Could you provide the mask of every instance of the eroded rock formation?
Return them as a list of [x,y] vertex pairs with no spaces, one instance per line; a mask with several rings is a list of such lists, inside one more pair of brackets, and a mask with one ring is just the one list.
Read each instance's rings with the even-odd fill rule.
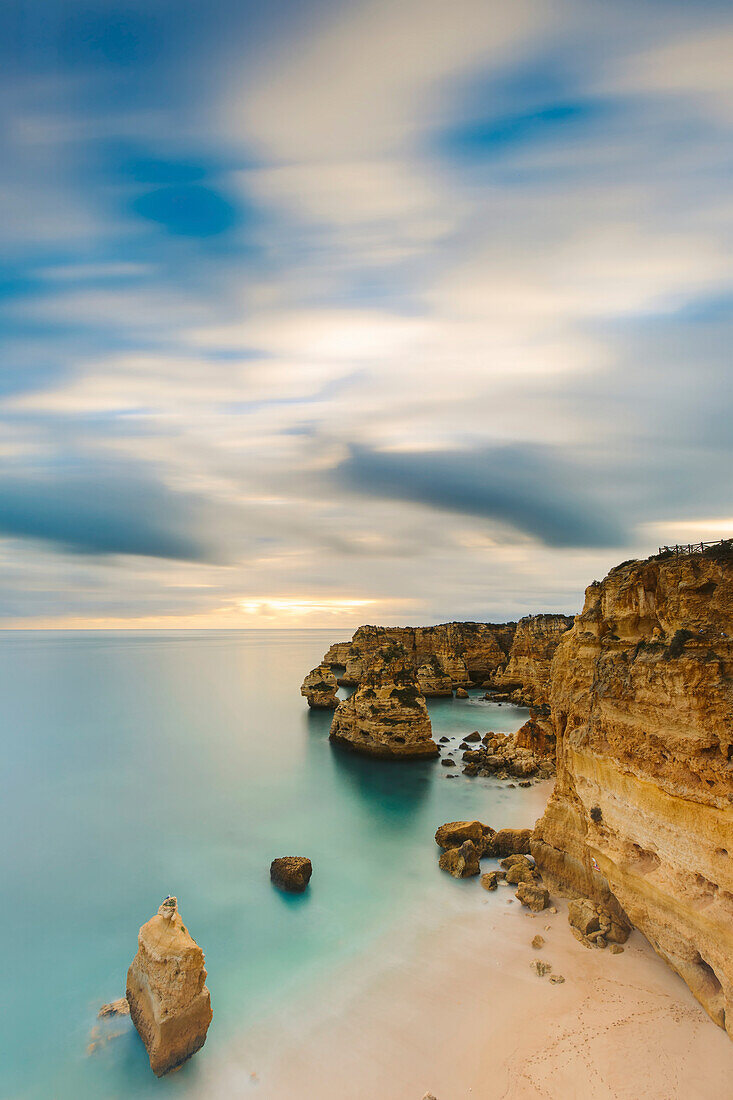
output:
[[187,931],[178,912],[176,899],[169,897],[161,905],[157,914],[141,927],[138,938],[138,951],[128,971],[126,993],[132,1020],[146,1047],[153,1072],[160,1077],[181,1065],[203,1046],[212,1016],[209,992],[205,984],[204,953]]
[[465,686],[471,683],[481,683],[494,674],[508,659],[516,624],[450,623],[429,627],[383,627],[367,625],[358,628],[351,641],[333,644],[324,657],[324,663],[332,667],[339,666],[345,668],[338,682],[345,685],[360,684],[369,657],[384,644],[391,641],[404,645],[410,662],[416,671],[434,658],[438,658],[442,672],[450,677],[452,687]]
[[422,693],[426,698],[452,696],[453,690],[453,680],[440,658],[434,655],[418,668],[417,675],[417,681]]
[[418,686],[414,666],[404,647],[398,643],[390,641],[378,648],[367,661],[360,685],[349,699],[340,703],[334,715],[330,735],[331,740],[364,754],[389,758],[429,757],[438,755],[438,747],[432,738],[432,731],[424,697]]
[[507,665],[495,675],[494,683],[497,688],[511,695],[515,701],[527,706],[542,707],[549,703],[551,670],[552,659],[562,637],[573,624],[573,617],[555,614],[540,614],[520,619],[516,628]]
[[624,915],[644,933],[659,954],[680,974],[711,1017],[733,1037],[733,546],[729,543],[687,556],[666,555],[625,563],[587,589],[584,610],[557,649],[552,667],[551,719],[557,739],[557,781],[554,793],[532,839],[532,853],[550,885],[572,896],[590,898],[623,922]]
[[301,688],[301,695],[307,699],[310,708],[334,709],[338,706],[337,687],[336,677],[329,665],[322,663],[306,675]]

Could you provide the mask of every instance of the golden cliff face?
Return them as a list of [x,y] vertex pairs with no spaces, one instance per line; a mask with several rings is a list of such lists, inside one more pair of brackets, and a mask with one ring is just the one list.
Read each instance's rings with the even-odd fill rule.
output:
[[724,545],[699,554],[626,563],[587,589],[584,610],[559,645],[552,664],[551,719],[557,739],[557,785],[533,838],[532,851],[546,879],[561,892],[591,897],[626,915],[685,981],[716,1023],[733,1035],[733,547]]
[[524,617],[518,622],[506,667],[496,677],[495,682],[498,687],[508,690],[518,689],[525,704],[535,707],[547,706],[549,700],[551,667],[552,659],[563,636],[573,624],[573,617],[556,614],[543,614]]
[[516,624],[448,623],[430,627],[383,627],[366,625],[358,628],[351,642],[333,644],[324,658],[324,664],[344,666],[345,670],[339,681],[343,684],[355,685],[361,682],[368,659],[385,643],[395,642],[404,646],[410,661],[416,671],[434,658],[439,658],[443,671],[451,678],[453,687],[482,682],[493,674],[499,666],[506,662],[512,642]]

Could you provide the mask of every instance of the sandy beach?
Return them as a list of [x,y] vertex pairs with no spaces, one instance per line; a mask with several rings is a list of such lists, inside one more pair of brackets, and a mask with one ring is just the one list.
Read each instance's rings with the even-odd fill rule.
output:
[[[733,1063],[733,1046],[724,1032],[713,1025],[682,982],[654,953],[638,932],[633,933],[622,954],[587,949],[570,935],[566,903],[553,898],[559,913],[529,914],[513,898],[513,890],[505,887],[487,895],[475,881],[456,885],[456,902],[446,913],[423,914],[374,945],[366,960],[361,959],[292,1001],[287,1014],[266,1020],[236,1041],[226,1062],[210,1074],[201,1059],[195,1089],[211,1098],[258,1095],[274,1100],[421,1100],[427,1091],[440,1100],[642,1100],[692,1100],[729,1095]],[[564,984],[537,977],[530,964],[537,958],[549,962]],[[530,942],[540,932],[546,945],[536,952]]]

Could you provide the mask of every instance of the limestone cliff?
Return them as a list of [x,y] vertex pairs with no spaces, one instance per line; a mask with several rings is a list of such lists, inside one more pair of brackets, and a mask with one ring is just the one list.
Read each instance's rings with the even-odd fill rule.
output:
[[353,686],[361,682],[366,661],[385,642],[395,642],[404,646],[410,662],[416,670],[434,658],[438,658],[444,671],[451,677],[453,687],[482,682],[493,675],[508,659],[516,624],[449,623],[431,627],[393,627],[361,626],[355,633],[351,641],[332,645],[324,658],[325,665],[345,667],[339,683]]
[[552,664],[551,720],[557,739],[557,781],[555,791],[533,837],[532,853],[551,886],[572,896],[586,896],[629,918],[688,985],[713,1019],[733,1035],[733,547],[730,543],[688,556],[667,555],[625,563],[587,589],[584,610],[558,647]]
[[495,677],[495,685],[503,690],[517,692],[517,700],[529,706],[542,707],[549,703],[551,661],[562,637],[573,624],[573,616],[542,614],[522,618],[517,624],[507,664]]
[[453,692],[453,679],[440,657],[433,656],[417,669],[417,682],[421,692],[426,698],[452,696]]
[[321,664],[307,674],[301,687],[301,695],[307,699],[310,708],[334,709],[338,706],[337,689],[337,682],[332,670],[327,664]]
[[176,898],[167,898],[160,907],[157,914],[141,927],[138,938],[138,951],[128,971],[126,994],[133,1022],[146,1046],[153,1072],[159,1077],[182,1064],[203,1046],[212,1016],[209,992],[205,984],[204,953],[187,931],[178,912]]
[[366,663],[361,684],[350,698],[340,703],[334,715],[330,736],[331,740],[368,755],[393,758],[425,757],[438,755],[438,747],[432,738],[432,731],[424,697],[419,689],[413,664],[404,646],[391,641],[379,647]]

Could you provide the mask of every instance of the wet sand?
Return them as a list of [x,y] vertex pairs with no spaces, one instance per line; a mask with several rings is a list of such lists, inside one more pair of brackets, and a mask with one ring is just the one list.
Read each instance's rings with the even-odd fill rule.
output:
[[[532,914],[522,909],[507,886],[487,895],[476,879],[456,884],[455,898],[442,913],[423,913],[372,945],[372,950],[292,1001],[288,1010],[241,1036],[222,1065],[209,1074],[200,1060],[196,1091],[210,1099],[260,1095],[268,1100],[420,1100],[429,1091],[439,1100],[645,1100],[699,1100],[730,1095],[733,1072],[733,1042],[707,1018],[682,981],[665,966],[638,932],[634,932],[621,955],[585,948],[570,935],[565,901],[553,899],[560,912]],[[564,984],[537,977],[530,965],[535,958],[549,962]],[[530,941],[539,932],[547,944],[536,952]]]

